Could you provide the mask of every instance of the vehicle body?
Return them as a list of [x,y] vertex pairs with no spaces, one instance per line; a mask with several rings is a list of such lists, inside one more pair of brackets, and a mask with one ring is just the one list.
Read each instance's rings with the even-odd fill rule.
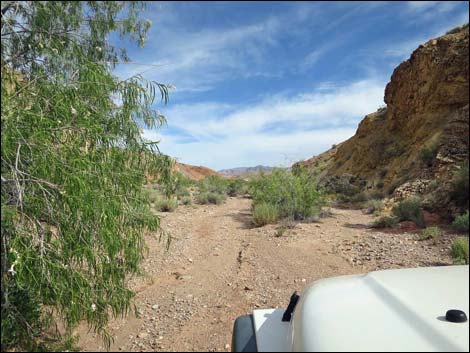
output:
[[[294,309],[290,321],[282,322],[285,310],[279,309],[256,310],[250,315],[240,317],[235,321],[232,344],[232,350],[240,352],[255,351],[430,351],[469,351],[469,324],[465,317],[469,312],[469,265],[376,271],[362,275],[343,276],[320,280],[313,283],[304,290]],[[457,312],[458,320],[454,320],[452,314]]]

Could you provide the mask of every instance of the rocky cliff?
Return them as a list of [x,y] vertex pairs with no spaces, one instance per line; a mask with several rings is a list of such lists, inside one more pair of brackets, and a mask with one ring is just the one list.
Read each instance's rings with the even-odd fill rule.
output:
[[439,189],[444,197],[455,171],[468,161],[469,139],[469,29],[468,24],[451,31],[418,47],[412,54],[410,58],[399,65],[394,71],[390,81],[386,86],[384,99],[386,107],[366,116],[360,123],[355,136],[326,152],[302,163],[317,170],[323,181],[327,183],[339,178],[349,178],[351,182],[367,189],[381,189],[397,198],[405,197],[411,194],[427,194],[431,189]]

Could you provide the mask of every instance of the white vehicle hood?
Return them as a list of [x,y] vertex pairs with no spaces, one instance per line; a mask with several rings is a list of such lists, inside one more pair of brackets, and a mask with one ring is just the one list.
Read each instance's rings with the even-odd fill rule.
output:
[[[291,323],[278,323],[277,340],[266,336],[258,338],[258,332],[267,331],[265,325],[272,321],[265,318],[280,316],[279,310],[270,312],[260,311],[254,315],[259,351],[264,351],[271,341],[270,350],[281,347],[291,351],[469,351],[469,323],[453,323],[445,320],[446,312],[451,309],[459,309],[469,315],[469,266],[448,266],[440,267],[378,271],[364,275],[338,277],[316,281],[305,289],[296,308]],[[288,339],[280,344],[279,336]]]

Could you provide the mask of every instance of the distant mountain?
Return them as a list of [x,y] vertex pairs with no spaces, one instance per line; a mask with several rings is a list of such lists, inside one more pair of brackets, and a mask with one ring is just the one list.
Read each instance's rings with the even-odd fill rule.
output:
[[262,171],[267,172],[272,171],[273,167],[258,165],[259,166],[251,167],[241,167],[229,169],[219,170],[218,173],[227,176],[238,176],[248,174],[255,172],[259,172]]

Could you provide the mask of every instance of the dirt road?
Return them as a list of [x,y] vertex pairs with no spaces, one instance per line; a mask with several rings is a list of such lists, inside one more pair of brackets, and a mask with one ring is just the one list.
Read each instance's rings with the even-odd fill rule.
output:
[[[446,235],[435,243],[431,241],[417,241],[417,235],[408,233],[394,234],[377,232],[365,227],[372,221],[372,217],[357,210],[332,209],[332,214],[316,223],[300,223],[280,236],[276,236],[278,226],[273,225],[257,228],[251,227],[250,200],[245,198],[229,198],[224,205],[209,205],[181,206],[173,213],[160,213],[164,229],[172,234],[173,239],[170,250],[166,252],[163,243],[152,237],[148,237],[149,254],[143,264],[147,276],[132,279],[130,285],[137,293],[135,302],[140,314],[138,318],[132,314],[123,319],[114,319],[110,325],[110,330],[114,338],[113,351],[229,351],[234,319],[257,308],[286,307],[293,291],[301,291],[309,282],[326,277],[366,272],[371,270],[393,268],[452,264],[448,252],[453,235]],[[82,327],[77,331],[80,335],[79,347],[86,351],[104,350],[102,341]]]

